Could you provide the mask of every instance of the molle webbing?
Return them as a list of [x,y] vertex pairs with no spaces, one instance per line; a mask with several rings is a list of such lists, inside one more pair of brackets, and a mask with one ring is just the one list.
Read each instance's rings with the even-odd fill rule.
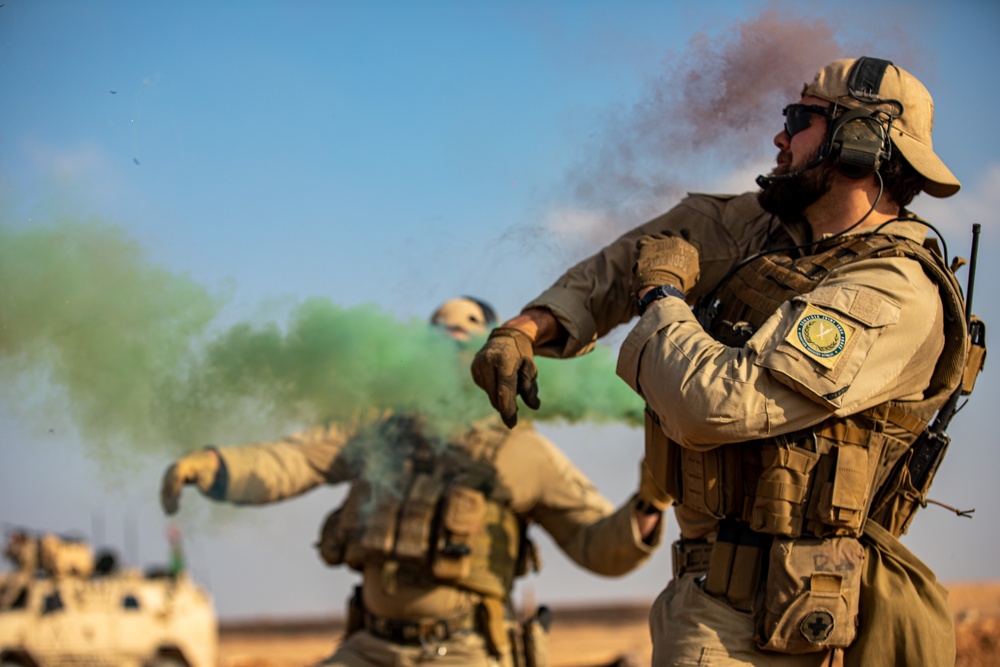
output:
[[384,587],[394,588],[396,582],[431,584],[443,582],[497,598],[506,598],[517,574],[518,556],[522,548],[522,522],[509,507],[508,492],[497,484],[495,462],[497,452],[507,436],[506,429],[490,428],[469,433],[458,443],[430,443],[416,433],[400,439],[404,459],[398,469],[375,480],[359,479],[354,483],[344,504],[329,517],[321,535],[321,553],[330,565],[344,563],[358,570],[375,563],[382,563]]
[[761,441],[760,446],[763,468],[759,476],[749,522],[754,531],[791,538],[809,534],[821,537],[836,535],[859,536],[872,504],[873,491],[882,486],[891,466],[916,439],[926,426],[926,422],[895,403],[885,403],[860,413],[843,418],[832,418],[806,431]]
[[819,453],[795,446],[782,446],[772,443],[762,444],[761,453],[763,468],[757,484],[757,490],[749,523],[754,530],[771,535],[801,535],[804,518],[804,508],[813,469],[820,457]]
[[[707,329],[719,341],[732,346],[741,346],[788,299],[811,292],[837,268],[865,258],[906,257],[917,260],[937,285],[944,305],[946,344],[923,400],[903,403],[889,402],[845,418],[832,418],[807,431],[753,443],[727,445],[706,451],[691,450],[667,441],[667,460],[677,464],[673,476],[668,472],[666,486],[678,503],[719,518],[727,517],[749,522],[754,531],[793,538],[805,533],[817,535],[860,535],[876,490],[886,484],[901,486],[898,480],[889,479],[893,465],[906,452],[963,377],[967,342],[961,289],[938,255],[911,240],[881,235],[844,238],[814,255],[795,259],[779,255],[763,255],[737,271],[721,289],[717,302],[699,304],[699,317],[711,316]],[[886,518],[884,510],[878,520],[893,526],[908,524],[908,518]]]
[[676,502],[696,511],[718,518],[734,516],[749,520],[756,483],[761,471],[761,456],[759,448],[745,446],[741,444],[720,446],[706,451],[693,450],[679,445],[665,436],[658,426],[655,433],[661,436],[646,446],[665,449],[664,464],[658,467],[664,476],[664,488]]
[[783,302],[794,296],[810,291],[815,285],[814,281],[791,270],[789,258],[779,257],[774,258],[764,257],[754,261],[752,271],[745,269],[735,274],[727,285],[720,299],[724,309],[717,315],[728,322],[747,322],[756,327],[777,310]]
[[818,438],[825,438],[830,441],[866,447],[872,431],[884,431],[884,424],[893,424],[914,437],[920,434],[927,425],[927,421],[919,418],[895,402],[888,402],[849,417],[840,419],[832,419],[812,429]]
[[[878,256],[897,256],[914,252],[904,253],[896,249],[901,241],[880,235],[868,237],[853,237],[818,254],[795,259],[785,255],[763,255],[736,272],[719,292],[716,310],[708,331],[721,342],[736,346],[744,344],[753,332],[785,302],[792,298],[812,291],[835,268],[867,257]],[[703,314],[706,304],[698,307]]]

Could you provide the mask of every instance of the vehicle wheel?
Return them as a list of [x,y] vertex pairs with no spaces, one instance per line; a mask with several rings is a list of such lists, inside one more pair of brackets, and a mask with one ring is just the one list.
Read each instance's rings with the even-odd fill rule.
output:
[[181,657],[173,655],[157,655],[146,661],[144,667],[189,667],[186,661],[181,658]]

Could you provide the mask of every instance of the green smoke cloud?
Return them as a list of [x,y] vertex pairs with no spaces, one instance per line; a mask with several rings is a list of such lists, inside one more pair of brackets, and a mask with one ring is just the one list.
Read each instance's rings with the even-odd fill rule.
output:
[[104,446],[112,435],[125,435],[139,439],[153,438],[163,425],[157,410],[158,399],[178,368],[186,364],[192,343],[217,314],[221,302],[189,279],[149,265],[142,249],[119,229],[98,220],[79,222],[64,219],[49,227],[22,230],[0,229],[0,363],[5,387],[12,388],[19,377],[45,374],[49,383],[65,391],[70,416],[90,442]]
[[[494,413],[487,398],[472,382],[468,364],[478,344],[461,347],[419,318],[403,322],[371,304],[347,309],[317,297],[303,302],[292,311],[287,324],[240,323],[214,335],[209,333],[226,300],[184,277],[152,265],[141,248],[116,227],[97,220],[78,222],[65,220],[51,226],[0,231],[0,376],[7,387],[23,376],[42,375],[66,397],[72,419],[87,442],[104,450],[123,445],[180,452],[208,442],[227,444],[277,426],[344,419],[371,407],[422,413],[437,429],[450,430]],[[569,361],[539,360],[542,409],[536,414],[522,407],[522,417],[540,420],[642,422],[642,402],[615,375],[611,351],[602,347],[587,357]]]
[[564,360],[536,358],[539,376],[539,393],[542,404],[537,412],[521,407],[518,413],[534,420],[576,422],[581,421],[622,423],[633,426],[641,426],[644,421],[644,403],[615,373],[617,358],[609,347],[597,346],[592,352],[582,357]]

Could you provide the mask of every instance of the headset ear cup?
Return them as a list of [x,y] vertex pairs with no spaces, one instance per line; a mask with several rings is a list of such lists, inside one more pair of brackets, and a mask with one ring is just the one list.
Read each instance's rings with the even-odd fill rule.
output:
[[868,109],[852,109],[837,118],[831,131],[830,150],[832,160],[843,174],[851,178],[859,179],[869,176],[879,169],[883,160],[888,158],[888,130]]

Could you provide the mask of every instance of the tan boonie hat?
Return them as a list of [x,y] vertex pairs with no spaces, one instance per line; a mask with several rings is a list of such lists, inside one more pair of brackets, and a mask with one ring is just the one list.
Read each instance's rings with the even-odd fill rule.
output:
[[[951,196],[960,190],[961,184],[932,149],[933,100],[926,88],[911,74],[889,62],[870,58],[836,60],[817,73],[812,83],[805,85],[802,94],[817,97],[848,108],[867,107],[884,110],[896,116],[892,122],[890,132],[892,142],[907,160],[927,181],[923,189],[929,195],[941,198]],[[855,84],[853,92],[851,83],[857,84],[859,68],[876,74],[869,82],[874,86],[859,91]],[[881,63],[887,63],[883,74],[880,67]]]
[[472,336],[484,335],[496,322],[496,317],[491,307],[486,303],[471,297],[460,297],[446,301],[433,313],[430,319],[431,324],[445,329],[450,335],[461,340],[467,340]]

